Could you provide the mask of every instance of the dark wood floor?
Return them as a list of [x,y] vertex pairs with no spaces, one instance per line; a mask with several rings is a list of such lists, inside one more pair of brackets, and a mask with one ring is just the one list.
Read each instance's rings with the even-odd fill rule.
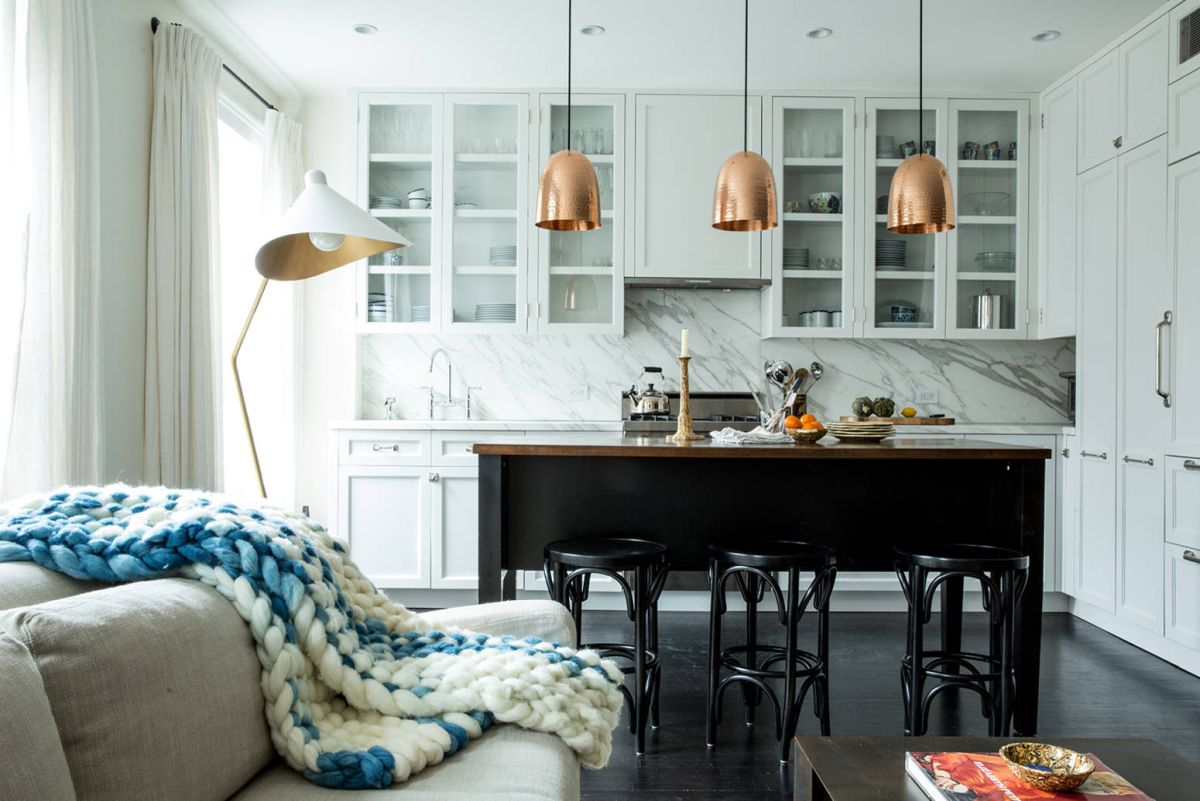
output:
[[[707,613],[662,613],[660,634],[664,663],[661,729],[649,733],[647,755],[634,757],[632,736],[623,727],[614,734],[614,754],[605,770],[583,772],[584,799],[620,798],[749,801],[788,799],[786,767],[781,769],[768,717],[751,730],[742,723],[740,692],[726,693],[725,721],[718,732],[718,747],[710,751],[704,743],[704,726]],[[1157,740],[1189,760],[1200,762],[1200,680],[1068,614],[1047,614],[1044,625],[1039,735],[1115,736],[1144,737]],[[831,625],[831,705],[833,734],[902,734],[897,662],[903,649],[905,622],[902,614],[834,613]],[[964,693],[961,702],[950,693],[935,700],[930,722],[930,734],[987,734],[975,694]],[[619,612],[586,612],[583,636],[600,642],[628,639],[628,624]],[[981,645],[982,615],[966,615],[965,640]],[[817,722],[807,707],[800,719],[800,733],[819,734]],[[762,615],[759,632],[774,631],[779,621]],[[729,615],[725,637],[737,635]],[[812,627],[805,627],[802,636],[812,637]]]

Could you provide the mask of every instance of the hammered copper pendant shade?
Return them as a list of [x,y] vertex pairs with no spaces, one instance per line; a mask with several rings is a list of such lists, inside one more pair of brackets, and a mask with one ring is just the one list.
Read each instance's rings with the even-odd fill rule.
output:
[[888,203],[887,231],[900,234],[925,234],[945,232],[955,228],[956,223],[952,189],[947,170],[940,160],[930,155],[918,154],[907,159],[898,168],[892,179]]
[[778,226],[776,186],[773,173],[767,161],[758,154],[751,151],[743,151],[733,155],[722,164],[717,177],[713,206],[713,227],[719,230],[744,232],[769,230]]
[[597,229],[601,226],[600,205],[597,175],[591,161],[581,153],[570,149],[557,152],[547,161],[540,178],[537,205],[537,227],[557,231],[580,231]]

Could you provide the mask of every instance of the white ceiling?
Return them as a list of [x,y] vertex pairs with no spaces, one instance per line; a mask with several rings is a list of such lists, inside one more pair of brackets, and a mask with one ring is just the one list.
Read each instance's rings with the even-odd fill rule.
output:
[[[284,95],[338,95],[350,87],[545,87],[565,84],[566,1],[555,0],[179,0],[185,11],[229,52]],[[926,80],[928,89],[987,91],[1040,90],[1158,7],[1161,0],[926,0]],[[764,90],[907,89],[915,85],[917,0],[755,0],[751,4],[750,85]],[[602,37],[575,36],[575,81],[580,87],[738,89],[741,84],[741,4],[733,0],[575,0],[575,28],[591,22],[608,28]],[[1045,28],[1063,31],[1060,40],[1037,44],[1029,37]],[[819,41],[804,37],[805,30],[830,26],[835,36]],[[350,26],[361,21],[378,26],[375,36],[355,35]]]

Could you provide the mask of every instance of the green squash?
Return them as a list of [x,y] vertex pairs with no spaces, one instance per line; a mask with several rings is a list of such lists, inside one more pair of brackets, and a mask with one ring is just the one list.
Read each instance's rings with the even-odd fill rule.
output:
[[877,416],[885,418],[892,417],[895,411],[895,404],[892,399],[884,397],[874,399],[873,410]]
[[864,417],[868,417],[873,413],[874,407],[873,401],[868,396],[860,396],[853,401],[851,407],[851,411],[854,416]]

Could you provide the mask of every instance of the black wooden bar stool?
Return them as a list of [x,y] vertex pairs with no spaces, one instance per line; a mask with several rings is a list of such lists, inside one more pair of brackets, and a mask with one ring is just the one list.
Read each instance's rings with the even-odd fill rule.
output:
[[[829,601],[836,576],[836,560],[833,550],[804,542],[770,541],[730,547],[709,546],[710,605],[709,682],[705,740],[710,748],[715,746],[717,725],[721,719],[721,703],[725,690],[734,683],[741,683],[747,725],[753,725],[755,709],[764,695],[770,699],[774,713],[774,732],[780,743],[780,762],[788,762],[790,747],[805,696],[812,688],[814,709],[823,735],[830,735],[828,680]],[[721,649],[721,626],[726,607],[726,592],[729,579],[733,578],[746,604],[746,644]],[[768,587],[775,598],[779,618],[785,629],[785,646],[758,644],[757,609]],[[797,626],[810,605],[818,612],[818,629],[816,654],[797,647]],[[767,680],[783,680],[782,702]],[[802,587],[800,572],[813,572],[813,580]],[[787,590],[783,590],[774,572],[787,576]],[[722,670],[729,673],[721,679]]]
[[[544,572],[551,597],[568,608],[575,620],[576,636],[581,648],[596,650],[602,657],[620,659],[630,663],[621,667],[623,674],[635,677],[632,693],[625,685],[620,688],[629,705],[630,732],[636,735],[636,754],[644,754],[646,722],[657,729],[659,722],[659,690],[661,671],[658,649],[657,606],[669,569],[667,547],[657,543],[638,539],[606,538],[598,539],[562,540],[547,544],[544,549]],[[588,596],[591,576],[595,574],[606,575],[618,583],[624,595],[627,613],[634,626],[634,643],[582,643],[582,607]],[[632,574],[632,585],[626,573]]]
[[[937,695],[952,687],[967,688],[981,695],[983,714],[989,721],[989,736],[1010,736],[1015,681],[1014,644],[1017,605],[1028,578],[1029,558],[1015,551],[983,545],[950,544],[915,548],[900,548],[895,551],[895,565],[908,605],[908,632],[905,655],[901,662],[902,695],[905,706],[905,734],[912,737],[926,734],[930,704]],[[989,617],[989,646],[987,654],[950,649],[925,650],[922,628],[931,620],[935,590],[960,594],[963,579],[978,580],[982,590],[983,606]],[[961,601],[948,605],[961,616]],[[930,678],[940,683],[926,690],[925,685]],[[953,621],[950,627],[957,630],[962,621]]]

